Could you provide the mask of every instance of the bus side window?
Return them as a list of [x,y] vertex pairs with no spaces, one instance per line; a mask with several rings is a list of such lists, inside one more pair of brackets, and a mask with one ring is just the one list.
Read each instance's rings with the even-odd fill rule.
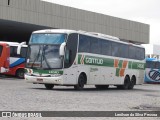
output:
[[18,57],[17,52],[17,46],[10,46],[10,57]]
[[20,56],[24,58],[26,58],[27,52],[27,47],[22,47],[20,52]]
[[79,35],[79,52],[86,52],[90,53],[90,40],[88,36],[83,35]]
[[128,45],[124,44],[121,44],[120,47],[120,57],[127,58],[128,58]]
[[99,42],[98,38],[89,37],[90,41],[90,52],[94,54],[100,54],[100,40]]
[[155,68],[155,63],[157,62],[150,61],[146,61],[146,68]]
[[112,56],[119,57],[120,56],[119,51],[119,49],[120,47],[118,43],[112,42]]
[[111,56],[111,42],[106,40],[101,39],[101,54],[103,55],[107,55]]
[[141,60],[145,59],[145,54],[143,53],[145,53],[143,48],[140,48],[136,47],[136,59]]
[[155,69],[160,69],[160,62],[155,62]]
[[129,58],[132,59],[136,59],[136,47],[132,46],[129,46]]

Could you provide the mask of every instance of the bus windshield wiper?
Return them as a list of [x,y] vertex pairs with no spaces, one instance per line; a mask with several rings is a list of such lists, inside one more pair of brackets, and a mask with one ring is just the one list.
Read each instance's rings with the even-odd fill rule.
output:
[[[49,67],[47,68],[51,68],[47,59],[45,55],[45,46],[43,46],[42,57],[42,59],[43,57],[45,61],[47,66]],[[42,62],[42,60],[40,61]],[[40,64],[42,65],[42,63]]]

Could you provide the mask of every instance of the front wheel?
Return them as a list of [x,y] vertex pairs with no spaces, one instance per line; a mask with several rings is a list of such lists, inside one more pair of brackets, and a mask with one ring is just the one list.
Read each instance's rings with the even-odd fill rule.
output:
[[16,76],[21,79],[25,78],[24,77],[24,69],[18,69],[16,72]]
[[84,88],[85,80],[85,76],[84,78],[83,74],[80,74],[79,78],[78,79],[78,84],[74,86],[74,89],[78,90],[82,90]]
[[49,90],[53,89],[54,85],[52,84],[44,84],[47,90]]

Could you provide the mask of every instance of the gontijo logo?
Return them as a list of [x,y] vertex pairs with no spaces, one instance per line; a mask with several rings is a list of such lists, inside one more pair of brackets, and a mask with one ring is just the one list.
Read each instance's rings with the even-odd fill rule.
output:
[[93,58],[86,57],[85,62],[85,63],[94,64],[98,64],[102,65],[103,63],[103,59]]

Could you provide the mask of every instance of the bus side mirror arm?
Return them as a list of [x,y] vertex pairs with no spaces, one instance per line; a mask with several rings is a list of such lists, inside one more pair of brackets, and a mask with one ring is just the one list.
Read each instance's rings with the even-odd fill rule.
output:
[[20,55],[20,53],[22,45],[26,45],[26,42],[23,42],[19,44],[17,50],[17,54]]
[[60,46],[59,54],[60,56],[64,56],[65,52],[64,54],[65,50],[66,42],[63,42]]

